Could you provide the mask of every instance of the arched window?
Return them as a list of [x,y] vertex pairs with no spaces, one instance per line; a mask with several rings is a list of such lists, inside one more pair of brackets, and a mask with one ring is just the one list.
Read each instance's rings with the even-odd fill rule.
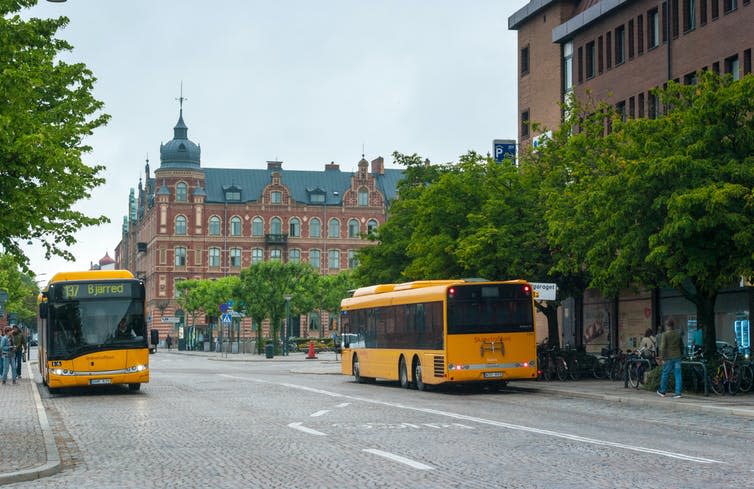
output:
[[232,267],[239,268],[241,265],[241,249],[239,248],[231,248],[230,251],[230,266]]
[[374,219],[370,219],[367,223],[367,233],[371,233],[375,231],[378,226],[378,222]]
[[230,224],[231,228],[230,232],[231,236],[241,236],[242,232],[241,218],[237,216],[235,216],[231,218]]
[[209,235],[215,236],[219,236],[221,228],[220,223],[220,218],[216,216],[212,216],[209,220],[209,225],[208,229]]
[[291,218],[289,222],[289,236],[292,237],[300,237],[301,233],[301,231],[300,222],[298,218]]
[[260,248],[254,248],[252,251],[252,265],[263,262],[263,250]]
[[270,261],[281,261],[282,257],[282,253],[280,248],[274,248],[270,250]]
[[331,270],[336,270],[340,269],[340,251],[336,249],[332,249],[334,250],[329,250],[328,255],[328,268]]
[[348,268],[352,269],[357,267],[358,265],[357,252],[354,250],[348,250]]
[[220,248],[215,247],[211,247],[208,251],[209,251],[209,258],[208,263],[209,267],[220,267],[220,260],[221,252]]
[[293,249],[289,250],[289,262],[295,263],[299,263],[300,261],[300,250],[298,249]]
[[187,235],[187,221],[185,216],[178,215],[175,220],[175,235]]
[[263,236],[264,234],[264,223],[261,217],[254,217],[252,223],[252,236]]
[[363,188],[361,188],[358,192],[358,205],[361,206],[368,206],[369,202],[369,193],[367,189]]
[[180,181],[176,186],[176,202],[187,202],[188,187],[186,183]]
[[314,218],[310,220],[309,227],[309,237],[320,237],[321,231],[321,224],[318,218]]
[[186,257],[187,251],[185,247],[175,247],[175,266],[183,267],[186,266]]
[[319,270],[320,266],[320,251],[316,249],[313,249],[309,250],[309,262],[312,267],[313,267],[317,270]]
[[332,238],[336,238],[340,237],[340,223],[338,219],[333,218],[329,220],[328,229],[328,237]]
[[359,236],[359,227],[360,227],[359,223],[357,219],[350,219],[348,223],[348,234],[349,238],[355,238]]
[[276,235],[282,234],[282,223],[281,219],[277,217],[273,217],[270,222],[270,234],[278,234]]

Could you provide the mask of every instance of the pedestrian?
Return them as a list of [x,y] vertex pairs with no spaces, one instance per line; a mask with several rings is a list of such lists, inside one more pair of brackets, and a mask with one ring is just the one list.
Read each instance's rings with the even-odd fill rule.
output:
[[683,349],[683,340],[680,334],[675,328],[675,324],[672,319],[668,319],[665,324],[665,331],[662,335],[659,347],[659,355],[658,359],[662,362],[662,371],[659,390],[657,392],[661,397],[665,397],[667,392],[668,379],[671,369],[674,373],[675,387],[675,393],[674,398],[682,398],[682,384],[681,360]]
[[173,342],[172,337],[168,334],[165,340],[168,351],[169,350],[171,349],[172,343]]
[[655,357],[657,353],[657,346],[656,339],[653,332],[652,328],[647,328],[644,336],[641,340],[640,344],[639,349],[643,356],[648,357]]
[[5,385],[7,381],[7,376],[9,369],[11,372],[13,385],[17,383],[16,379],[15,356],[13,341],[10,327],[5,327],[4,334],[0,339],[0,355],[3,359],[2,380],[2,384]]
[[16,376],[19,380],[21,377],[22,369],[22,365],[27,347],[27,342],[24,334],[17,325],[14,325],[12,331],[12,337],[15,348]]

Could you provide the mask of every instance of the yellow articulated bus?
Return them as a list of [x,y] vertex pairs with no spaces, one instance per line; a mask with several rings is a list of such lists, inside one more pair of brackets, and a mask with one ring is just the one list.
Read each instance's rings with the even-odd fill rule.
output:
[[523,280],[498,282],[471,280],[431,280],[397,284],[377,285],[358,289],[341,303],[342,345],[342,374],[353,375],[357,382],[369,382],[377,379],[398,380],[402,386],[424,390],[427,386],[452,383],[492,383],[503,385],[514,379],[537,379],[533,292],[530,284]]
[[38,324],[39,340],[39,367],[43,381],[51,393],[60,388],[114,384],[127,384],[131,390],[139,390],[142,383],[149,382],[149,347],[146,333],[145,312],[145,292],[144,283],[125,270],[98,270],[90,271],[56,273],[40,296]]

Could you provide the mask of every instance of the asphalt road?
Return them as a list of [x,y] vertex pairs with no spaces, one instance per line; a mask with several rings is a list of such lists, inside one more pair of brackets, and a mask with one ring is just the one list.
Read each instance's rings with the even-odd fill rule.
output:
[[43,388],[43,400],[59,446],[63,470],[54,476],[6,487],[65,488],[206,488],[373,487],[432,488],[704,488],[749,487],[754,481],[753,460],[754,424],[748,418],[632,407],[603,401],[515,391],[481,392],[469,388],[424,392],[401,389],[396,383],[356,384],[346,376],[313,374],[312,361],[225,362],[162,352],[151,357],[152,379],[139,393],[117,387],[66,392],[50,397]]

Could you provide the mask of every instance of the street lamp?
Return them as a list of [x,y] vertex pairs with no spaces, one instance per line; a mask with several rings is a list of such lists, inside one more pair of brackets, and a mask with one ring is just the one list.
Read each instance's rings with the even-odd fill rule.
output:
[[289,294],[284,296],[285,302],[285,314],[286,316],[284,330],[284,337],[283,348],[284,356],[288,356],[288,335],[290,319],[290,302],[293,297]]

